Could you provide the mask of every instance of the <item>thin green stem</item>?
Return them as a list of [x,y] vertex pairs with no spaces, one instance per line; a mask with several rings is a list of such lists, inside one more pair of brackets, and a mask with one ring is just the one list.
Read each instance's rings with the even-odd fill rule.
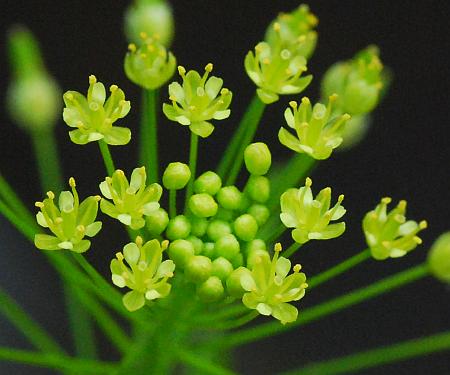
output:
[[149,90],[143,89],[143,102],[141,123],[140,130],[140,164],[145,166],[149,183],[157,182],[159,174],[158,167],[158,151],[157,128],[157,114],[158,90]]
[[56,341],[36,322],[4,291],[0,287],[0,313],[6,317],[36,348],[42,351],[52,353],[64,353],[64,351]]
[[318,286],[323,283],[327,282],[333,278],[338,276],[367,260],[371,258],[371,254],[369,249],[366,249],[361,252],[355,255],[333,267],[315,276],[308,280],[309,290]]
[[226,177],[237,155],[239,148],[242,143],[246,133],[248,129],[248,125],[251,121],[260,120],[262,113],[260,114],[258,119],[256,119],[258,116],[258,112],[263,111],[265,106],[260,100],[256,94],[253,98],[241,120],[231,140],[228,144],[226,151],[225,151],[217,169],[217,172],[223,181]]
[[50,131],[40,132],[35,132],[31,134],[33,145],[41,183],[42,193],[51,190],[61,191],[63,186],[62,174],[58,155],[57,144],[54,133],[51,129]]
[[305,310],[299,316],[296,322],[282,326],[277,321],[267,323],[240,331],[217,340],[216,344],[225,347],[233,347],[256,341],[272,335],[276,335],[335,313],[349,307],[370,299],[376,297],[420,279],[428,274],[428,269],[426,264],[422,264],[393,275],[368,286],[359,289]]
[[177,191],[174,189],[170,189],[169,192],[169,214],[170,218],[174,218],[177,214],[176,201]]
[[245,128],[244,132],[234,154],[232,156],[228,166],[226,166],[225,172],[229,170],[228,176],[226,181],[226,185],[233,185],[235,182],[238,176],[242,166],[244,158],[244,152],[246,147],[252,142],[265,109],[265,104],[256,95],[252,101],[239,126]]
[[6,205],[7,204],[0,199],[0,213],[21,233],[27,238],[33,242],[34,240],[34,236],[37,231],[35,227],[30,225],[30,224],[25,222],[15,214],[11,208]]
[[187,204],[189,199],[192,194],[193,190],[193,185],[196,175],[196,171],[198,152],[198,136],[192,132],[191,131],[190,145],[189,162],[189,166],[191,173],[191,177],[188,183],[186,191],[185,209],[187,208]]
[[406,341],[387,346],[366,351],[339,358],[334,359],[319,363],[314,363],[303,368],[286,372],[281,375],[325,375],[346,374],[350,372],[363,370],[412,358],[442,351],[450,350],[450,331],[441,333],[421,338]]
[[88,373],[97,375],[104,374],[110,374],[116,368],[116,364],[112,363],[96,361],[94,360],[78,359],[67,356],[52,354],[45,354],[37,352],[0,347],[0,360],[5,361],[22,363],[28,365],[44,367],[62,371],[70,371],[77,374]]
[[204,358],[204,357],[188,351],[179,349],[177,353],[180,361],[189,366],[194,368],[202,373],[206,374],[217,375],[236,375],[236,373],[230,370],[220,366]]
[[103,159],[107,172],[109,176],[112,176],[114,172],[116,169],[110,152],[108,144],[103,140],[99,140],[98,142],[99,146]]
[[281,255],[282,256],[286,258],[288,258],[292,256],[302,245],[301,243],[293,242],[289,248],[284,251]]
[[239,318],[235,318],[230,321],[225,322],[221,323],[215,323],[213,327],[211,328],[214,330],[226,330],[235,329],[240,327],[248,323],[253,320],[259,316],[259,312],[255,310],[252,310]]

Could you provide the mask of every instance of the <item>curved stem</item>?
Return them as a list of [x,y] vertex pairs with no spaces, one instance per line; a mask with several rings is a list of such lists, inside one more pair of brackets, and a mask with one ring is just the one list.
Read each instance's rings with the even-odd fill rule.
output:
[[282,373],[282,375],[314,375],[325,375],[346,374],[354,371],[363,370],[420,356],[441,351],[450,350],[450,331],[430,336],[406,341],[383,347],[362,352],[339,358],[334,359],[319,363],[314,363],[303,368]]
[[142,114],[140,130],[140,164],[146,167],[148,183],[157,182],[159,173],[158,168],[158,150],[157,127],[157,114],[158,90],[146,90],[144,89],[142,94],[143,98]]
[[284,251],[281,255],[282,256],[286,258],[288,258],[292,256],[302,245],[301,243],[293,242],[289,248]]
[[189,199],[192,194],[193,190],[193,184],[195,179],[198,153],[198,136],[192,132],[191,131],[190,145],[189,162],[189,166],[191,173],[191,177],[188,183],[186,191],[185,206],[185,210],[186,210],[188,202]]
[[116,169],[110,152],[108,144],[103,140],[99,140],[98,142],[99,146],[103,159],[107,172],[109,176],[112,176],[114,172]]

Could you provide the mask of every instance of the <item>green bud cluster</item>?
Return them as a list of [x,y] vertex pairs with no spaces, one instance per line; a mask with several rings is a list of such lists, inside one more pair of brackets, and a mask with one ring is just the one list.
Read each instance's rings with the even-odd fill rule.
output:
[[83,237],[94,237],[101,229],[102,223],[96,220],[100,196],[91,196],[80,202],[74,178],[69,178],[69,184],[72,191],[62,191],[59,196],[58,205],[57,207],[54,202],[55,196],[53,192],[49,191],[46,199],[35,204],[40,210],[36,216],[37,221],[39,225],[50,230],[53,235],[41,234],[36,234],[34,241],[36,248],[43,250],[60,250],[65,249],[80,253],[87,251],[90,248],[91,242]]
[[77,129],[69,132],[70,139],[77,144],[83,145],[94,141],[103,140],[110,145],[125,145],[131,140],[131,132],[129,128],[113,126],[113,123],[127,115],[131,108],[130,102],[125,100],[125,93],[115,85],[110,86],[111,95],[105,102],[106,96],[105,86],[101,82],[97,82],[97,78],[92,74],[89,78],[89,88],[86,96],[74,91],[67,91],[63,96],[65,107],[63,113],[63,118],[68,126]]
[[396,207],[387,213],[387,205],[391,202],[391,198],[385,196],[374,210],[367,213],[363,220],[363,228],[368,246],[374,259],[379,260],[402,257],[417,247],[422,241],[416,234],[427,227],[427,221],[422,221],[418,223],[412,220],[406,220],[406,201],[401,200]]
[[213,68],[213,64],[206,64],[204,76],[200,76],[198,72],[192,70],[186,73],[185,67],[178,66],[178,71],[183,81],[182,86],[178,82],[174,82],[169,85],[169,98],[173,104],[163,104],[163,111],[167,118],[184,126],[188,126],[193,133],[203,138],[207,137],[213,132],[214,127],[209,121],[213,119],[218,120],[222,120],[228,118],[230,114],[229,108],[232,98],[232,94],[230,90],[223,88],[223,79],[214,76],[208,77]]

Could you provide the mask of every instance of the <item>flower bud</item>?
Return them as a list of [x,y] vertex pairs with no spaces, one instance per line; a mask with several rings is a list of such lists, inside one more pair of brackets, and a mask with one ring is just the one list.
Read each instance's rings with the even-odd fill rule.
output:
[[247,243],[246,248],[245,250],[247,255],[251,252],[255,250],[267,250],[266,244],[263,240],[259,239],[255,239]]
[[170,259],[174,261],[177,267],[184,268],[189,259],[193,257],[195,252],[194,247],[192,243],[186,240],[179,239],[170,243],[168,250],[168,254]]
[[251,176],[246,186],[245,191],[252,200],[260,203],[264,203],[269,199],[270,195],[270,182],[268,178],[264,176]]
[[450,283],[450,232],[446,232],[437,239],[432,246],[427,259],[430,272],[437,278],[443,282]]
[[244,267],[239,267],[233,271],[227,279],[226,284],[227,290],[229,294],[233,297],[237,298],[241,298],[246,291],[242,288],[241,283],[241,277],[244,275],[251,275],[251,271]]
[[261,142],[256,142],[258,143],[253,143],[246,147],[244,154],[244,158],[246,167],[250,174],[257,175],[263,175],[267,173],[271,165],[271,154],[269,149],[266,144]]
[[261,259],[266,258],[270,261],[270,256],[267,250],[266,250],[254,248],[249,251],[247,258],[247,266],[252,270],[254,266],[257,259]]
[[194,191],[197,193],[205,193],[209,194],[213,196],[218,192],[222,185],[221,177],[214,172],[208,171],[201,175],[195,180],[194,185]]
[[239,252],[240,248],[239,242],[233,234],[230,234],[223,236],[216,241],[215,246],[215,252],[217,256],[221,256],[231,261]]
[[211,259],[214,258],[215,254],[215,244],[212,242],[205,242],[203,246],[202,254],[207,257]]
[[252,215],[248,214],[244,214],[235,219],[233,226],[236,236],[240,239],[244,241],[250,241],[254,239],[258,230],[258,225],[255,219]]
[[18,27],[11,31],[9,35],[9,54],[13,78],[7,92],[7,104],[10,115],[17,124],[27,130],[34,132],[45,131],[53,127],[60,115],[61,101],[61,92],[55,80],[46,72],[38,45],[32,34],[23,27]]
[[221,220],[212,220],[209,224],[207,230],[207,234],[209,238],[213,241],[217,241],[218,240],[222,237],[228,234],[231,234],[232,230],[230,225],[228,222]]
[[135,0],[133,4],[126,10],[125,17],[125,33],[129,42],[138,43],[141,39],[140,34],[144,33],[151,37],[157,37],[162,44],[166,46],[170,45],[172,41],[174,32],[174,22],[171,8],[166,0]]
[[217,257],[212,263],[212,275],[216,276],[220,279],[225,282],[228,277],[233,271],[233,267],[230,261],[223,257]]
[[174,218],[170,220],[166,231],[166,235],[169,240],[183,239],[188,237],[190,233],[191,229],[191,225],[189,220],[183,215],[179,215]]
[[236,186],[227,186],[221,188],[218,193],[216,198],[219,203],[223,208],[231,210],[235,210],[239,209],[241,202],[242,198],[242,194]]
[[209,217],[214,216],[217,212],[218,206],[214,199],[211,195],[205,193],[196,194],[192,195],[189,199],[189,208],[193,214],[199,217]]
[[208,279],[211,274],[212,268],[212,264],[211,259],[205,256],[199,255],[191,257],[188,261],[185,266],[185,274],[187,278],[191,281],[195,283],[200,283]]
[[186,240],[193,244],[195,255],[199,255],[202,252],[203,248],[203,242],[200,238],[190,235],[192,236],[187,237],[187,239]]
[[248,213],[254,217],[259,227],[266,223],[266,222],[270,216],[270,212],[269,209],[265,206],[261,204],[254,204],[248,209]]
[[166,189],[173,190],[178,190],[183,189],[191,178],[191,173],[188,165],[180,162],[171,162],[167,167],[164,172],[162,180],[163,180],[163,184]]
[[195,216],[191,216],[193,217],[190,217],[191,227],[191,234],[200,238],[201,237],[206,233],[206,230],[208,226],[208,221],[204,218],[200,218]]
[[214,302],[219,300],[223,297],[224,293],[224,288],[220,279],[215,276],[211,276],[205,281],[197,288],[197,294],[201,301],[206,302]]
[[152,236],[157,236],[161,234],[166,228],[169,222],[169,217],[167,212],[163,208],[158,208],[158,209],[150,213],[150,215],[146,217],[146,226],[148,230]]
[[234,257],[233,258],[231,262],[233,267],[236,268],[240,267],[244,265],[244,260],[243,255],[241,252]]

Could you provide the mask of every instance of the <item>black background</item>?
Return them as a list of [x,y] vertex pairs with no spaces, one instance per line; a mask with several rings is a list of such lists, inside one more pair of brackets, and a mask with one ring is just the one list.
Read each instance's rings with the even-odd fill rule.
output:
[[[390,195],[396,200],[404,198],[409,202],[408,216],[417,220],[428,219],[430,228],[423,232],[424,245],[402,259],[368,263],[306,296],[299,305],[310,306],[423,261],[428,247],[436,236],[449,228],[450,175],[449,126],[449,65],[444,56],[449,48],[448,1],[318,1],[310,1],[311,10],[319,17],[319,44],[308,66],[315,78],[305,94],[316,100],[321,75],[335,61],[351,57],[355,52],[371,43],[379,45],[383,62],[394,71],[394,81],[388,95],[374,115],[374,123],[366,139],[349,152],[335,154],[312,173],[315,189],[330,185],[335,194],[345,193],[347,232],[337,240],[308,243],[297,256],[307,274],[315,274],[364,248],[364,241],[360,226],[361,218],[382,196]],[[268,374],[307,363],[450,329],[449,288],[429,278],[404,288],[286,334],[237,350],[237,370],[245,374]],[[41,42],[48,68],[65,90],[71,89],[86,92],[88,74],[95,74],[105,84],[117,83],[132,101],[132,112],[122,123],[137,130],[139,99],[139,89],[127,81],[121,68],[126,45],[122,30],[122,14],[128,2],[103,0],[17,1],[1,0],[0,29],[0,102],[4,103],[8,77],[8,68],[5,53],[5,34],[11,23],[22,22],[29,26]],[[233,91],[232,115],[229,120],[217,122],[214,135],[201,143],[199,171],[213,167],[255,90],[243,69],[243,57],[262,37],[266,26],[280,10],[290,10],[298,5],[298,1],[172,1],[177,28],[173,50],[179,62],[187,68],[201,70],[207,62],[214,62],[215,74],[224,78],[225,86]],[[1,218],[0,237],[0,283],[28,310],[62,342],[69,341],[57,278],[41,254],[17,236],[13,229]],[[4,106],[0,106],[0,169],[30,205],[40,197],[29,139],[8,120]],[[96,184],[106,175],[95,144],[82,147],[69,143],[66,125],[61,121],[57,128],[65,171],[76,177],[81,195],[97,194]],[[450,362],[448,352],[364,372],[368,374],[450,374]],[[160,144],[163,162],[188,160],[187,130],[162,119]],[[256,139],[270,142],[276,159],[281,160],[289,154],[277,142],[276,133],[283,122],[282,113],[288,100],[284,98],[268,108]],[[126,238],[120,232],[103,231],[87,255],[106,276],[110,259]],[[129,146],[112,150],[117,164],[129,172],[135,165],[136,136]],[[0,345],[28,348],[25,342],[7,323],[0,319]],[[0,374],[46,374],[50,371],[0,364]],[[105,359],[115,355],[104,348]],[[167,101],[167,93],[163,89],[162,98]]]

